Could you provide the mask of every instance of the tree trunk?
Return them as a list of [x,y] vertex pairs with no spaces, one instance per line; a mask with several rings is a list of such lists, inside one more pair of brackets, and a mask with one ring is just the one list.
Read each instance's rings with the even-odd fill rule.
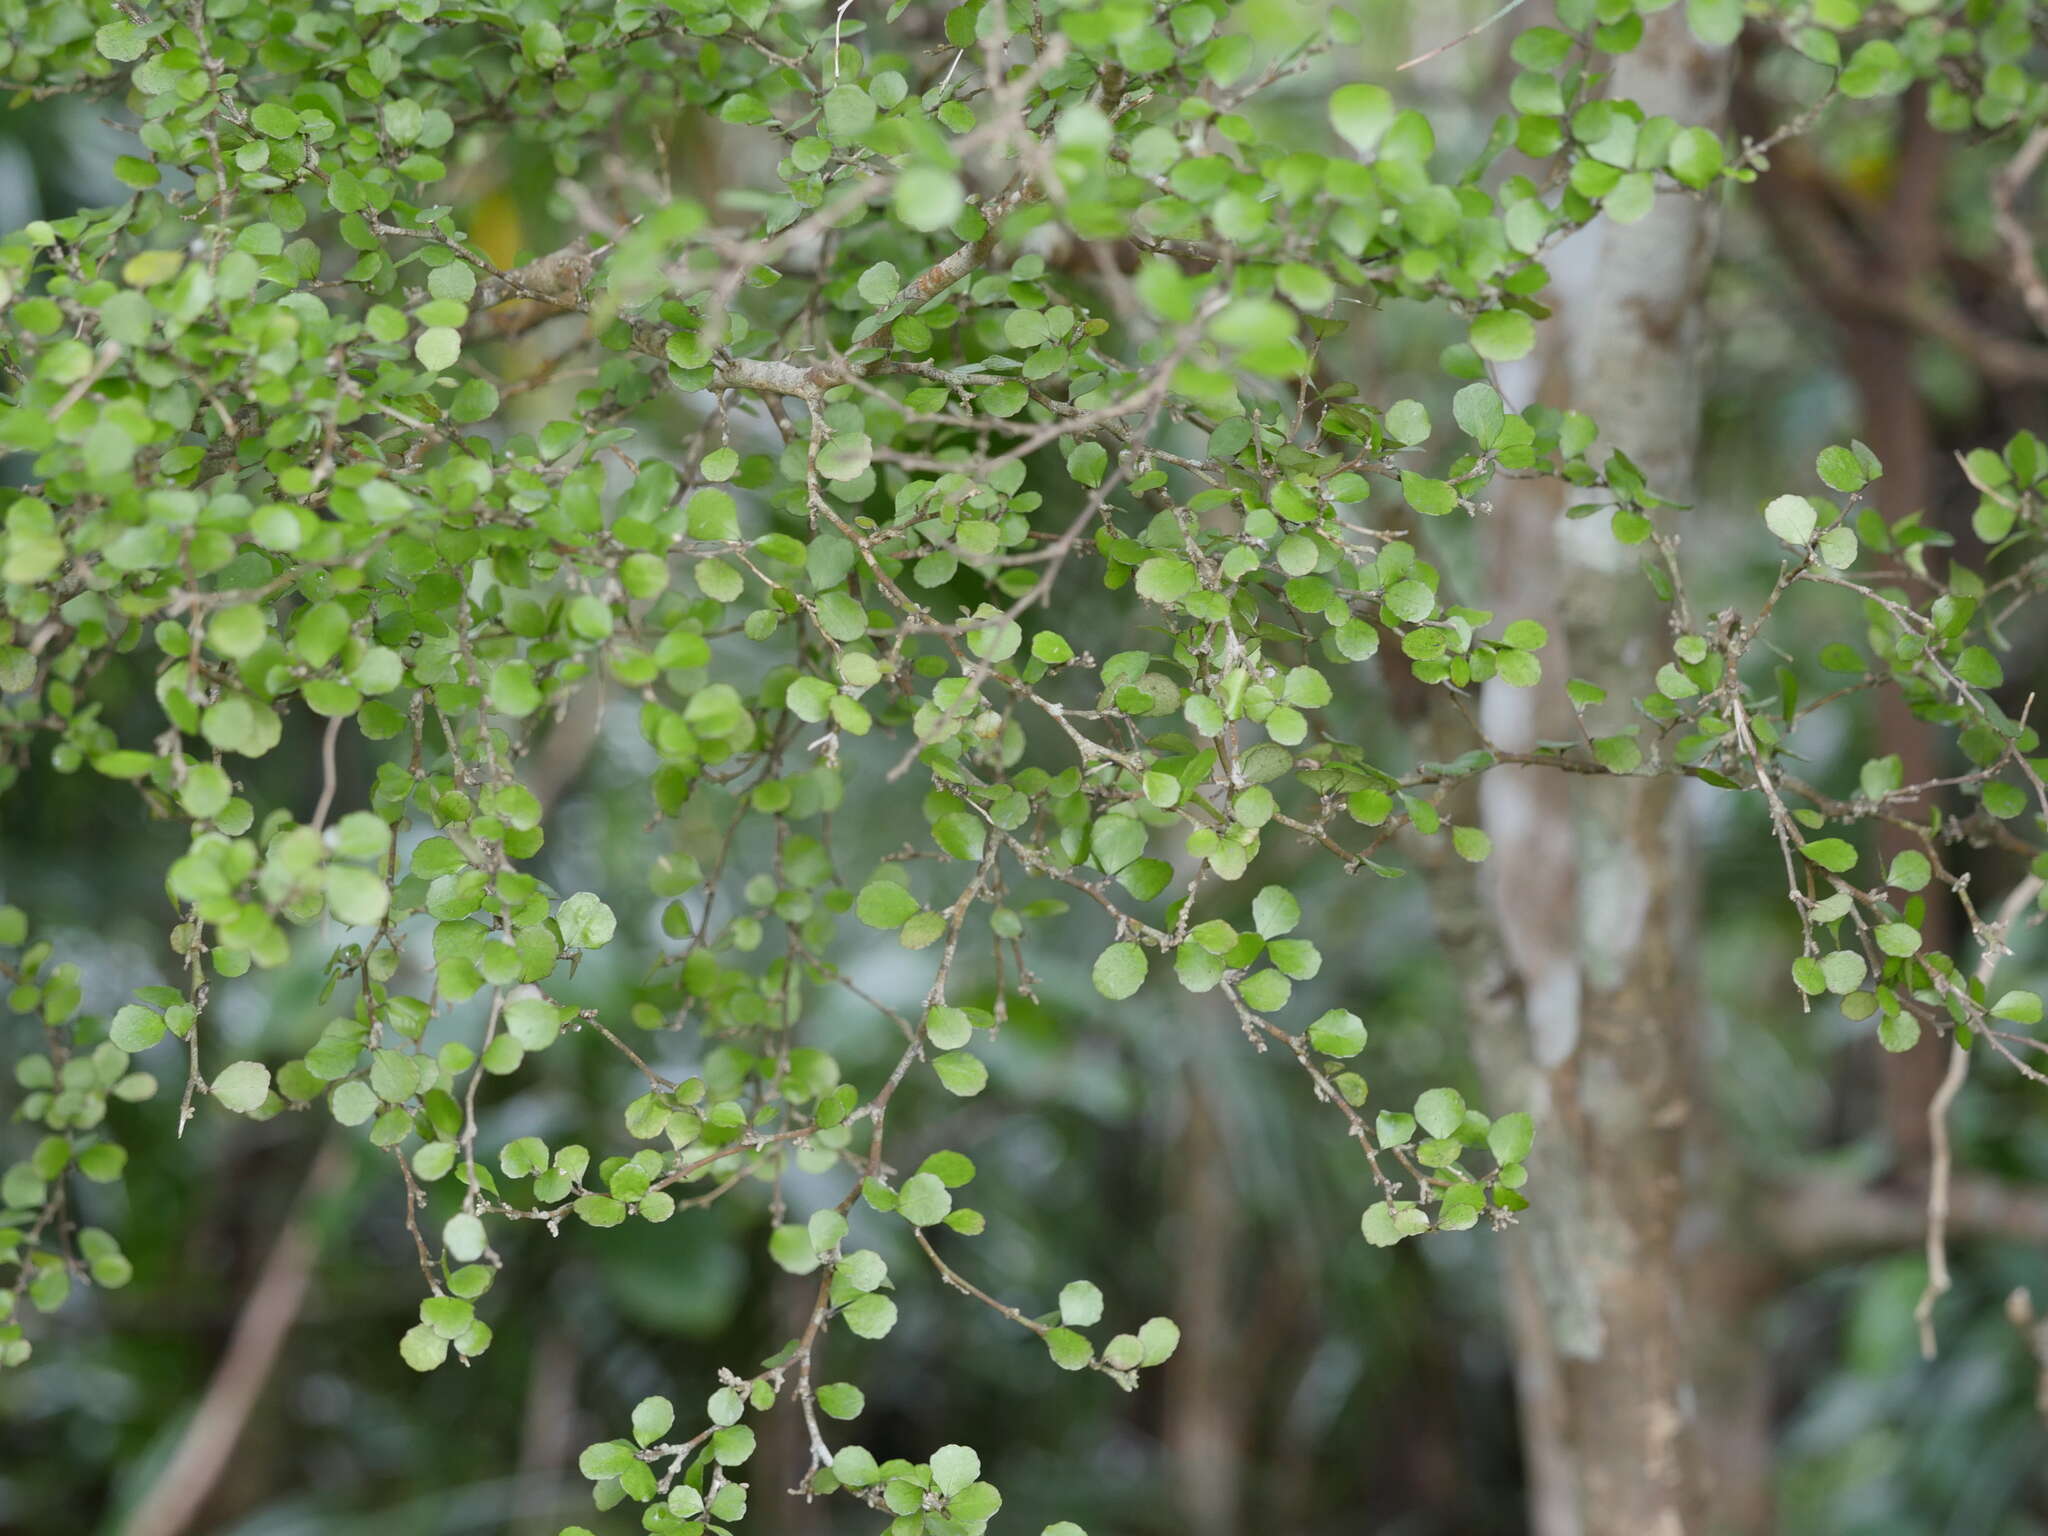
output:
[[1234,1189],[1222,1124],[1196,1065],[1186,1072],[1185,1121],[1175,1149],[1170,1189],[1175,1218],[1175,1285],[1172,1315],[1182,1323],[1182,1345],[1171,1364],[1163,1433],[1184,1531],[1190,1536],[1231,1536],[1239,1530],[1247,1426],[1244,1405],[1254,1396],[1241,1350],[1229,1267],[1243,1240],[1243,1211]]
[[[1695,1463],[1702,1452],[1679,1221],[1705,1172],[1685,1161],[1711,1106],[1697,1102],[1697,1008],[1689,968],[1697,933],[1697,873],[1689,822],[1672,777],[1609,778],[1500,767],[1483,777],[1478,805],[1495,850],[1478,877],[1440,865],[1434,895],[1467,993],[1473,1044],[1492,1108],[1529,1108],[1538,1125],[1528,1210],[1507,1240],[1509,1298],[1531,1499],[1531,1528],[1539,1536],[1694,1536],[1714,1528]],[[1665,193],[1651,215],[1630,228],[1600,223],[1560,246],[1552,263],[1554,317],[1541,327],[1538,350],[1501,380],[1512,406],[1540,401],[1591,413],[1607,446],[1626,451],[1658,494],[1684,503],[1692,494],[1699,421],[1704,292],[1717,220],[1708,201]],[[1602,516],[1569,521],[1564,510],[1584,496],[1550,480],[1496,483],[1490,605],[1505,617],[1540,619],[1552,633],[1540,688],[1487,687],[1481,705],[1487,735],[1507,749],[1579,735],[1563,684],[1579,676],[1608,686],[1612,702],[1592,713],[1594,730],[1625,727],[1631,698],[1670,655],[1671,623],[1640,570],[1644,549],[1620,546]],[[1618,61],[1611,93],[1688,125],[1725,126],[1730,56],[1696,43],[1677,7],[1649,19],[1641,46]]]

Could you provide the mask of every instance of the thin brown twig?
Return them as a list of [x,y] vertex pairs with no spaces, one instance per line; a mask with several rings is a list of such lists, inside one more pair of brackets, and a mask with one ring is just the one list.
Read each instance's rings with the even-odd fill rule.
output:
[[1525,0],[1508,0],[1502,7],[1461,34],[1404,62],[1397,67],[1397,72],[1403,72],[1429,61],[1463,44],[1512,13],[1523,4]]
[[345,716],[336,714],[330,718],[323,736],[321,749],[322,787],[309,824],[314,832],[322,830],[336,794],[337,782],[336,747],[341,724]]
[[[1952,1042],[1946,1073],[1927,1110],[1932,1152],[1927,1207],[1926,1249],[1928,1277],[1914,1310],[1923,1358],[1932,1359],[1938,1354],[1933,1314],[1938,1299],[1952,1287],[1946,1244],[1952,1182],[1952,1151],[1948,1120],[1949,1111],[1968,1074],[1969,1056],[1959,1042]],[[2006,949],[2007,928],[2039,895],[2044,885],[2040,876],[2029,874],[2009,892],[1985,934],[1983,951],[1975,972],[1979,986],[1986,984]]]

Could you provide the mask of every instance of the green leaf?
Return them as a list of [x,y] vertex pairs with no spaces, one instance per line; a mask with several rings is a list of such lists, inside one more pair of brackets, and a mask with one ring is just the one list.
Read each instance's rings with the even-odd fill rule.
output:
[[1991,652],[1980,646],[1969,646],[1961,653],[1954,666],[1955,675],[1965,683],[1975,687],[1990,689],[2002,686],[2004,679],[2002,668]]
[[1684,185],[1696,189],[1703,189],[1720,175],[1725,165],[1725,151],[1719,136],[1706,128],[1690,127],[1680,131],[1673,139],[1666,162],[1674,177]]
[[413,1370],[423,1372],[434,1370],[444,1362],[449,1351],[449,1342],[424,1322],[413,1326],[400,1339],[399,1352],[404,1363]]
[[944,1086],[956,1096],[970,1097],[978,1094],[985,1088],[988,1078],[986,1066],[975,1056],[968,1051],[954,1051],[939,1056],[932,1061],[934,1071]]
[[1879,1024],[1879,1039],[1885,1050],[1896,1053],[1911,1050],[1921,1037],[1921,1027],[1917,1019],[1910,1013],[1900,1011],[1883,1016]]
[[1458,498],[1455,488],[1449,482],[1402,470],[1401,483],[1404,498],[1409,506],[1419,513],[1429,516],[1445,516],[1457,510]]
[[627,1442],[614,1440],[587,1446],[579,1457],[578,1466],[582,1475],[593,1480],[618,1477],[639,1464],[633,1449]]
[[1895,94],[1905,89],[1912,81],[1913,73],[1893,43],[1884,38],[1873,38],[1861,44],[1843,67],[1837,83],[1843,94],[1853,99],[1862,99]]
[[1458,856],[1470,862],[1481,862],[1490,854],[1492,847],[1490,836],[1482,829],[1474,826],[1460,825],[1452,829],[1453,846]]
[[1138,1336],[1142,1350],[1141,1365],[1149,1368],[1162,1364],[1176,1352],[1182,1334],[1177,1324],[1167,1317],[1155,1317],[1147,1320],[1141,1327]]
[[892,200],[896,217],[912,229],[929,232],[949,227],[964,206],[964,195],[958,178],[949,172],[932,167],[913,166],[898,177]]
[[873,1455],[861,1447],[850,1445],[842,1448],[835,1454],[831,1465],[834,1474],[842,1484],[854,1488],[867,1487],[880,1479],[880,1472]]
[[1527,1112],[1517,1111],[1499,1117],[1491,1122],[1487,1135],[1489,1150],[1499,1165],[1524,1163],[1533,1144],[1533,1119]]
[[828,91],[823,100],[823,120],[827,136],[835,141],[850,140],[864,134],[874,125],[877,115],[875,103],[865,90],[854,84],[843,84]]
[[1085,1368],[1093,1358],[1093,1349],[1085,1337],[1067,1328],[1057,1327],[1048,1330],[1044,1337],[1047,1348],[1055,1364],[1064,1370],[1075,1371]]
[[981,1461],[977,1453],[968,1447],[955,1444],[942,1446],[932,1453],[929,1462],[934,1485],[941,1494],[949,1497],[966,1488],[980,1477]]
[[1436,594],[1430,586],[1419,580],[1401,580],[1390,586],[1382,596],[1382,604],[1387,614],[1403,623],[1416,623],[1428,618],[1436,609]]
[[1467,1105],[1456,1089],[1438,1088],[1424,1092],[1416,1101],[1414,1111],[1416,1120],[1431,1137],[1447,1138],[1453,1135],[1463,1123]]
[[1393,120],[1395,111],[1392,95],[1385,87],[1364,83],[1353,83],[1341,87],[1331,94],[1328,107],[1330,121],[1340,135],[1360,154],[1368,154],[1375,148]]
[[95,45],[100,55],[117,62],[130,62],[141,57],[147,50],[149,35],[142,26],[132,21],[118,20],[101,25],[95,33]]
[[623,1202],[609,1196],[585,1193],[575,1201],[573,1208],[579,1220],[594,1228],[608,1228],[622,1225],[626,1215],[626,1208]]
[[963,1154],[949,1150],[942,1150],[927,1157],[920,1166],[919,1172],[931,1173],[949,1188],[958,1188],[972,1181],[977,1173],[973,1161]]
[[1367,1041],[1367,1030],[1361,1018],[1347,1010],[1331,1009],[1309,1025],[1308,1038],[1311,1046],[1318,1051],[1333,1057],[1347,1058],[1360,1054]]
[[1767,505],[1764,512],[1765,522],[1770,531],[1785,543],[1803,548],[1811,541],[1817,526],[1818,518],[1815,508],[1806,498],[1794,495],[1780,495]]
[[163,1017],[155,1011],[131,1004],[118,1010],[109,1024],[109,1038],[118,1048],[131,1053],[138,1053],[156,1044],[167,1032],[167,1024]]
[[818,1386],[815,1394],[818,1407],[831,1418],[844,1421],[858,1417],[865,1407],[865,1397],[860,1388],[849,1383],[829,1383]]
[[640,1400],[632,1411],[631,1420],[634,1438],[641,1447],[648,1447],[668,1433],[674,1422],[675,1416],[673,1405],[667,1397],[649,1396]]
[[883,307],[893,300],[902,287],[902,282],[896,265],[887,261],[874,264],[863,272],[856,285],[861,297],[871,305]]
[[849,432],[835,435],[818,450],[817,459],[819,473],[828,480],[842,482],[854,480],[867,471],[872,459],[873,447],[871,439],[864,432]]
[[1404,447],[1415,446],[1427,440],[1432,429],[1427,409],[1419,402],[1409,398],[1396,402],[1386,410],[1384,419],[1388,434]]
[[1886,884],[1904,891],[1915,892],[1924,888],[1932,879],[1932,865],[1925,855],[1915,850],[1904,850],[1894,857],[1886,877]]
[[1816,471],[1820,479],[1832,489],[1847,494],[1858,492],[1869,482],[1869,477],[1859,459],[1851,449],[1838,445],[1831,445],[1821,451],[1816,460]]
[[2014,990],[2003,993],[1990,1008],[1991,1015],[2002,1020],[2029,1025],[2040,1023],[2043,1015],[2043,1005],[2039,994],[2025,990]]
[[591,892],[577,892],[563,901],[557,911],[557,921],[565,945],[572,949],[589,950],[600,948],[609,943],[616,931],[617,921],[609,906]]
[[687,532],[692,539],[711,541],[730,541],[738,539],[740,534],[736,505],[731,495],[723,490],[708,487],[699,490],[691,497],[686,510]]
[[1602,209],[1611,222],[1622,225],[1634,224],[1647,216],[1655,205],[1655,181],[1648,172],[1637,171],[1622,175],[1603,200]]
[[1092,966],[1091,979],[1099,994],[1112,1001],[1122,1000],[1135,994],[1143,984],[1149,968],[1149,959],[1144,949],[1134,942],[1122,941],[1111,945],[1100,953]]
[[443,371],[453,366],[461,357],[461,333],[452,327],[436,326],[424,330],[416,340],[414,346],[414,355],[423,368],[436,372]]
[[898,1192],[898,1212],[914,1225],[924,1227],[939,1224],[952,1209],[952,1195],[943,1182],[932,1174],[918,1173],[905,1180]]
[[493,710],[517,718],[524,718],[538,709],[544,699],[530,664],[524,661],[508,661],[493,669],[489,685],[489,694]]
[[1847,949],[1839,949],[1822,956],[1818,963],[1821,984],[1826,990],[1837,995],[1846,995],[1861,986],[1868,972],[1867,962],[1860,952]]
[[1855,848],[1845,840],[1837,838],[1826,838],[1809,841],[1800,849],[1806,859],[1836,874],[1846,873],[1856,865],[1858,858]]
[[1483,313],[1473,318],[1469,330],[1469,343],[1482,358],[1496,362],[1517,361],[1533,349],[1535,337],[1533,320],[1524,312],[1512,310],[1497,310]]
[[1366,1209],[1361,1220],[1361,1230],[1367,1242],[1376,1247],[1388,1247],[1399,1243],[1406,1235],[1396,1223],[1394,1208],[1385,1200]]
[[771,1259],[782,1269],[789,1273],[801,1276],[813,1273],[819,1268],[820,1262],[816,1249],[805,1226],[784,1225],[774,1229],[769,1236],[768,1248]]
[[1092,1326],[1100,1321],[1104,1308],[1104,1299],[1099,1288],[1089,1281],[1080,1280],[1071,1282],[1062,1288],[1059,1295],[1059,1308],[1062,1322],[1070,1327],[1078,1328]]
[[862,888],[855,902],[855,915],[865,925],[890,931],[899,928],[922,909],[916,899],[900,885],[889,881],[877,880]]
[[1187,594],[1196,584],[1196,574],[1193,567],[1185,560],[1169,557],[1159,557],[1146,560],[1139,568],[1135,585],[1140,596],[1155,603],[1170,604]]
[[1288,978],[1277,969],[1265,969],[1248,976],[1238,984],[1238,994],[1244,1005],[1258,1012],[1273,1012],[1285,1007],[1291,997],[1292,985]]
[[329,868],[326,879],[328,909],[337,921],[352,926],[373,926],[381,922],[389,908],[390,893],[382,878],[370,870],[343,866]]
[[755,1431],[743,1423],[717,1429],[712,1435],[709,1448],[716,1463],[724,1468],[744,1464],[754,1453],[757,1443]]
[[226,1067],[212,1080],[211,1091],[216,1100],[229,1110],[244,1114],[253,1113],[266,1102],[270,1089],[270,1074],[267,1067],[255,1061],[238,1061]]
[[1288,888],[1270,884],[1259,892],[1253,903],[1253,915],[1256,932],[1262,937],[1269,939],[1288,933],[1299,924],[1301,914],[1298,901]]
[[449,1256],[459,1263],[470,1263],[480,1258],[486,1250],[487,1240],[483,1223],[476,1215],[460,1212],[443,1226],[442,1240]]
[[1505,425],[1506,415],[1504,403],[1496,390],[1489,383],[1475,382],[1462,387],[1453,398],[1453,415],[1460,428],[1477,441],[1482,448],[1491,448],[1499,439]]
[[842,1314],[850,1330],[860,1337],[874,1339],[885,1337],[894,1327],[897,1317],[897,1310],[893,1301],[882,1295],[870,1293],[862,1296],[847,1305]]
[[1743,0],[1687,0],[1686,17],[1691,30],[1700,41],[1716,47],[1733,43],[1742,30],[1745,17]]
[[830,638],[849,644],[864,637],[868,627],[867,611],[854,597],[843,591],[833,591],[820,595],[817,605],[818,625]]
[[566,50],[562,33],[554,22],[542,18],[527,22],[520,34],[522,51],[535,68],[544,71],[552,71],[564,62]]

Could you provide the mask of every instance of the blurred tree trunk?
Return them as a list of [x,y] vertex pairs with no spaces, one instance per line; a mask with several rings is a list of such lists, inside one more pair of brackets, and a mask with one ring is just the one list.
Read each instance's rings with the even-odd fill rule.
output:
[[1188,1536],[1229,1536],[1238,1531],[1246,1450],[1245,1406],[1255,1395],[1240,1348],[1241,1312],[1231,1284],[1231,1263],[1244,1242],[1243,1217],[1216,1108],[1197,1068],[1186,1073],[1185,1120],[1175,1148],[1170,1196],[1174,1217],[1175,1288],[1172,1315],[1182,1323],[1182,1344],[1171,1367],[1172,1390],[1165,1403],[1164,1438],[1173,1469],[1179,1514]]
[[582,1490],[571,1486],[570,1472],[576,1453],[579,1354],[576,1337],[561,1315],[545,1314],[534,1342],[521,1417],[519,1468],[521,1488],[520,1507],[512,1527],[513,1536],[551,1536],[561,1528],[559,1518]]
[[[1700,1016],[1690,967],[1699,944],[1697,855],[1676,780],[1667,775],[1617,779],[1502,767],[1484,776],[1478,806],[1495,851],[1480,872],[1439,863],[1433,886],[1445,938],[1465,987],[1473,1045],[1492,1108],[1529,1108],[1538,1124],[1531,1206],[1507,1240],[1509,1293],[1531,1504],[1536,1536],[1678,1536],[1761,1525],[1761,1488],[1709,1501],[1698,1463],[1709,1455],[1755,1484],[1763,1469],[1719,1447],[1721,1433],[1753,1447],[1762,1427],[1719,1424],[1717,1404],[1699,1401],[1692,1342],[1706,1333],[1718,1349],[1740,1350],[1740,1330],[1693,1312],[1679,1225],[1699,1196],[1724,1184],[1709,1131],[1697,1049]],[[1652,214],[1631,228],[1600,223],[1560,246],[1552,259],[1554,317],[1540,327],[1538,351],[1502,378],[1511,406],[1540,402],[1586,410],[1665,498],[1691,500],[1699,429],[1705,289],[1716,229],[1716,209],[1700,199],[1664,193]],[[1495,483],[1489,605],[1504,616],[1538,618],[1552,634],[1539,689],[1486,688],[1481,709],[1488,737],[1506,749],[1579,738],[1564,682],[1578,676],[1610,688],[1611,702],[1588,712],[1596,733],[1640,720],[1627,705],[1671,652],[1670,613],[1641,573],[1646,547],[1620,546],[1603,516],[1567,520],[1572,488],[1545,479]],[[1678,7],[1649,19],[1641,46],[1618,62],[1610,93],[1686,123],[1725,129],[1730,56],[1696,43]],[[1739,1394],[1755,1416],[1762,1394]]]

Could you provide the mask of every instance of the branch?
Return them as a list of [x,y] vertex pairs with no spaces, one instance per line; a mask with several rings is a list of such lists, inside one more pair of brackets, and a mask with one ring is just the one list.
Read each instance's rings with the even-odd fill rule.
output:
[[1995,225],[2007,252],[2012,278],[2036,326],[2048,333],[2048,280],[2044,280],[2031,236],[2014,211],[2018,194],[2048,152],[2048,123],[2035,127],[2011,161],[2003,168],[1993,183],[1992,198]]
[[[479,333],[499,337],[517,334],[555,313],[591,313],[590,286],[601,252],[581,245],[558,249],[509,272],[484,274],[469,306],[475,315],[512,299],[523,299],[540,308],[531,315],[514,315],[509,321],[480,328]],[[828,364],[802,366],[777,359],[740,358],[720,355],[714,363],[714,387],[817,401],[825,391],[859,376],[859,371]],[[1036,185],[1026,181],[980,207],[986,230],[908,281],[897,297],[911,313],[983,265],[996,242],[999,222],[1013,210],[1042,196]],[[633,321],[630,326],[632,349],[666,363],[667,345],[677,329],[652,321]]]
[[[1952,1285],[1946,1250],[1946,1230],[1952,1214],[1952,1154],[1947,1113],[1968,1074],[1969,1057],[1960,1042],[1952,1042],[1948,1068],[1928,1108],[1932,1162],[1927,1200],[1926,1251],[1929,1276],[1914,1309],[1923,1357],[1932,1360],[1938,1351],[1932,1315],[1935,1306]],[[2003,955],[2009,952],[2005,941],[2009,925],[2042,893],[2043,879],[2030,873],[2009,892],[1985,934],[1983,951],[1976,968],[1977,985],[1986,985]]]
[[1839,319],[1860,314],[1899,323],[1965,354],[1990,381],[2008,385],[2048,381],[2048,349],[1983,327],[1960,308],[1923,283],[1898,281],[1874,272],[1840,224],[1841,199],[1821,173],[1798,156],[1787,153],[1773,173],[1758,179],[1758,205],[1792,264],[1800,270],[1814,299]]
[[330,718],[322,738],[321,754],[322,772],[322,788],[311,819],[307,825],[315,832],[322,831],[333,801],[337,786],[336,744],[344,715],[335,715]]
[[1397,66],[1397,72],[1404,72],[1435,58],[1459,46],[1509,15],[1523,4],[1526,0],[1509,0],[1498,10],[1460,34],[1439,45],[1409,59]]
[[[1917,1190],[1877,1188],[1831,1177],[1818,1177],[1781,1192],[1762,1206],[1763,1221],[1775,1247],[1785,1259],[1809,1266],[1909,1248],[1926,1231],[1927,1209]],[[1950,1181],[1946,1229],[1958,1236],[2048,1243],[2048,1191],[2003,1179],[1966,1177]]]

